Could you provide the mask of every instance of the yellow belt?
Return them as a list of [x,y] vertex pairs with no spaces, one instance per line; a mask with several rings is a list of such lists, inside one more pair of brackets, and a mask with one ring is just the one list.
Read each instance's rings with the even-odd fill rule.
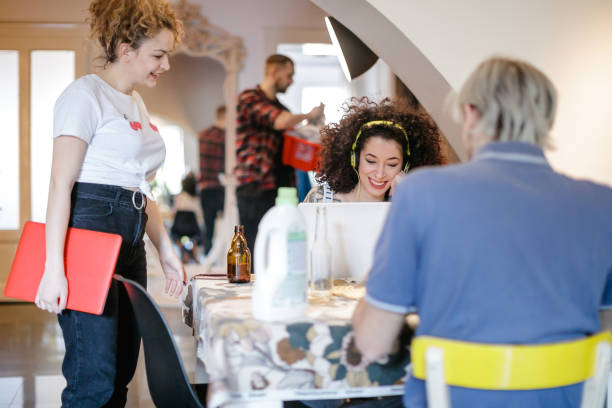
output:
[[518,390],[559,387],[583,382],[593,375],[596,349],[597,344],[602,341],[612,342],[612,334],[606,331],[596,335],[573,341],[559,343],[528,345],[508,345],[473,343],[444,339],[428,336],[418,336],[412,341],[411,352],[414,377],[425,380],[425,353],[428,347],[437,347],[443,350],[444,371],[446,383],[450,385],[472,388],[498,390]]

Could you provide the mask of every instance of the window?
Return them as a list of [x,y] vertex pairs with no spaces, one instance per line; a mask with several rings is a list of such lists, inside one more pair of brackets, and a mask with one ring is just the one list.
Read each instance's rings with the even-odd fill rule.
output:
[[301,103],[301,112],[308,112],[315,106],[322,102],[325,104],[325,123],[335,123],[340,120],[342,113],[340,109],[341,105],[349,98],[345,88],[340,86],[306,86],[302,88]]
[[0,230],[15,230],[19,228],[19,206],[20,200],[19,185],[19,84],[18,51],[10,50],[0,50],[0,90],[0,123],[2,123],[2,147],[0,151],[0,186],[2,186],[2,194],[0,194]]
[[157,196],[168,194],[175,195],[181,191],[181,182],[186,170],[184,152],[184,138],[183,129],[177,125],[168,123],[157,117],[151,116],[152,123],[159,123],[158,128],[166,147],[166,155],[164,163],[157,173],[154,184],[154,194]]
[[21,227],[28,220],[44,221],[45,216],[52,150],[52,128],[53,106],[60,92],[76,77],[86,74],[90,66],[89,56],[93,54],[93,45],[87,42],[89,29],[83,24],[44,24],[0,23],[0,116],[2,126],[0,160],[0,299],[11,267],[13,253],[19,239]]
[[327,123],[339,120],[341,114],[340,107],[345,100],[349,98],[350,86],[345,78],[337,58],[333,53],[333,47],[329,44],[307,43],[303,44],[279,44],[276,52],[289,56],[294,62],[295,66],[294,83],[288,89],[285,94],[278,95],[282,102],[294,113],[307,113],[321,102],[325,103],[325,122]]
[[39,50],[31,52],[31,90],[30,125],[31,133],[30,137],[31,183],[31,219],[40,222],[44,222],[45,218],[51,167],[53,140],[53,110],[55,102],[61,93],[75,78],[75,51],[55,51]]

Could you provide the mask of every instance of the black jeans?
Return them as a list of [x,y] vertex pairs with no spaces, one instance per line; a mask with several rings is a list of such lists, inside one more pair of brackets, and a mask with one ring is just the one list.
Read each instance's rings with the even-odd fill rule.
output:
[[214,235],[215,220],[218,212],[223,211],[224,205],[225,191],[223,187],[217,187],[215,188],[210,188],[202,189],[200,195],[202,209],[203,211],[205,228],[204,245],[204,254],[208,253],[212,247],[212,243]]
[[[62,407],[124,407],[127,399],[127,386],[135,373],[140,345],[140,336],[129,300],[122,285],[113,280],[107,298],[104,311],[101,316],[70,310],[66,310],[57,316],[62,329],[66,348],[62,369],[67,385],[62,394]],[[146,197],[138,192],[134,192],[115,186],[86,183],[74,183],[71,200],[70,226],[80,228],[120,234],[123,239],[115,272],[146,287],[146,262],[143,238],[147,217],[145,212]]]
[[238,186],[236,192],[238,209],[239,213],[240,224],[244,225],[245,233],[245,237],[253,260],[254,258],[254,250],[255,240],[257,235],[259,223],[267,211],[275,205],[276,191],[274,189],[259,191],[257,182]]
[[347,401],[341,399],[331,400],[318,400],[296,401],[285,401],[283,404],[284,408],[403,408],[402,395],[398,396],[378,397],[351,399]]

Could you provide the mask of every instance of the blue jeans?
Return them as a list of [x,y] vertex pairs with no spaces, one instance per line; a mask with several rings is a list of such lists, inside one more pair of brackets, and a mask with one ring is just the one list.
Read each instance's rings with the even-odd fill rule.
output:
[[[66,350],[61,370],[68,384],[62,393],[62,407],[124,407],[127,399],[127,386],[135,373],[140,345],[140,336],[129,300],[122,285],[113,280],[107,298],[103,314],[99,316],[82,312],[66,310],[57,316],[62,329]],[[146,288],[146,262],[143,238],[147,217],[145,211],[147,198],[139,192],[134,192],[115,186],[86,183],[74,183],[71,200],[70,226],[80,228],[120,234],[123,239],[116,266],[115,273],[136,281]]]
[[296,169],[295,174],[296,172],[296,186],[298,193],[298,199],[300,203],[303,202],[308,193],[312,187],[308,173],[304,171]]

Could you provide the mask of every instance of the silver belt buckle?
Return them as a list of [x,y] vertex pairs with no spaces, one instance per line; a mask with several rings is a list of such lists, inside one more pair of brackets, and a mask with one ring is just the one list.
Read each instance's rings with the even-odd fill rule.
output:
[[[143,208],[145,204],[145,196],[139,191],[133,191],[132,200],[133,206],[134,204],[135,209],[139,210],[143,209]],[[136,194],[137,192],[141,194],[141,201],[140,206],[137,205],[135,199]]]

